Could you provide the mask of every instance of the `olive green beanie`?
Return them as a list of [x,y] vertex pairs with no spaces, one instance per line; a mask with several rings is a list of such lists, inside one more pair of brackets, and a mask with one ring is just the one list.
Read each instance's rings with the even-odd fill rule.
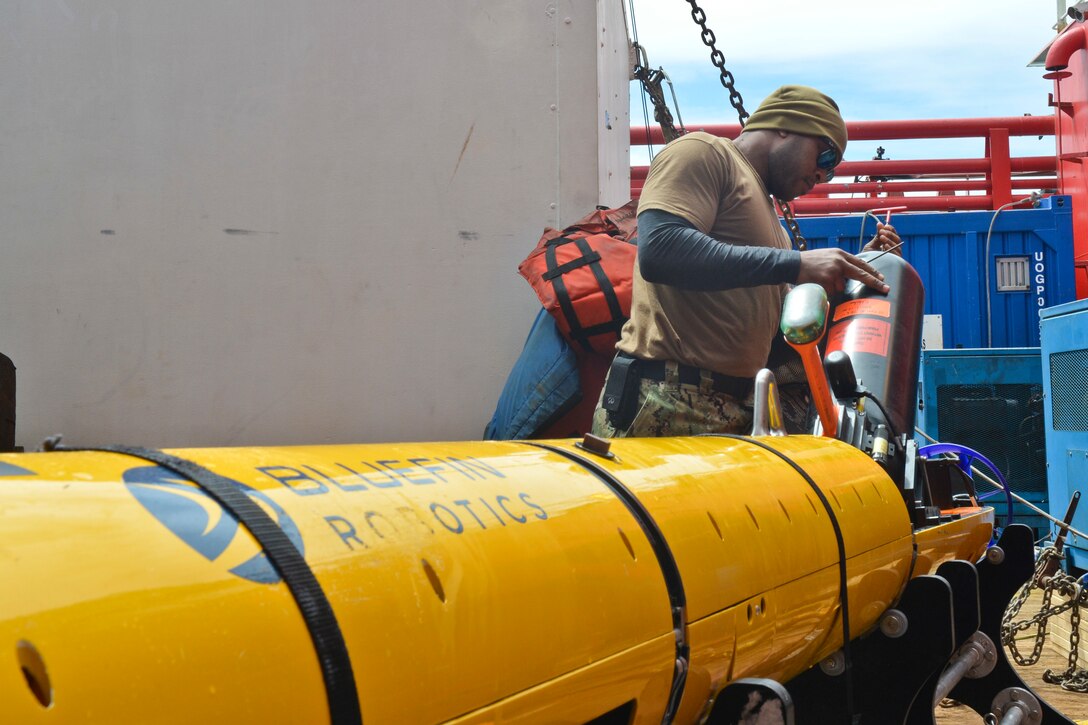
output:
[[847,132],[845,123],[834,100],[814,88],[798,85],[787,85],[779,88],[766,98],[749,118],[744,130],[769,129],[811,136],[830,138],[838,147],[840,154],[844,153],[847,143]]

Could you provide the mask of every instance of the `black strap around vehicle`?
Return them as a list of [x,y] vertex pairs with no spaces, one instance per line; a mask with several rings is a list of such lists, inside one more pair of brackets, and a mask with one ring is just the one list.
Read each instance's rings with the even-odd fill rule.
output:
[[45,449],[60,451],[100,451],[118,453],[142,459],[172,471],[197,485],[247,529],[262,548],[268,560],[283,579],[294,598],[310,634],[324,680],[331,723],[335,725],[360,725],[363,721],[349,653],[331,605],[312,571],[302,555],[275,521],[232,481],[193,462],[155,449],[125,446],[84,447],[78,448],[53,444]]
[[[545,247],[546,272],[542,275],[543,279],[552,283],[560,306],[570,328],[570,336],[579,342],[588,353],[594,351],[588,339],[598,334],[613,333],[619,339],[622,328],[626,321],[615,289],[600,263],[601,255],[590,246],[582,237],[574,238],[563,236],[546,241]],[[606,301],[611,317],[608,322],[585,327],[580,323],[562,275],[585,266],[589,266]],[[580,252],[581,256],[562,265],[557,264],[556,247],[573,242]]]
[[665,536],[649,511],[633,491],[614,475],[591,459],[563,447],[534,441],[517,441],[526,445],[546,450],[559,455],[577,464],[597,477],[625,506],[643,532],[656,558],[670,603],[675,649],[673,676],[665,711],[662,718],[663,725],[670,725],[678,712],[686,685],[691,656],[686,609],[687,603],[682,577],[678,565]]
[[852,667],[848,591],[848,577],[846,551],[843,533],[834,509],[824,492],[805,469],[784,453],[763,442],[747,436],[732,434],[700,434],[706,437],[728,438],[744,442],[760,448],[778,458],[791,467],[809,486],[821,503],[828,516],[836,542],[838,557],[839,591],[845,673],[846,709],[853,718],[854,714],[853,672]]

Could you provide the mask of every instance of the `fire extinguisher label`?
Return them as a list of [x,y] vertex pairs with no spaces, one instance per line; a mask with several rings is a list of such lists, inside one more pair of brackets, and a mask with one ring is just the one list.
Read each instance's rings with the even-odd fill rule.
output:
[[891,306],[890,301],[872,298],[845,301],[837,306],[834,313],[833,322],[841,319],[863,314],[886,318],[890,318]]
[[881,320],[865,319],[859,319],[846,323],[841,323],[833,327],[829,334],[827,352],[839,350],[848,350],[852,352],[863,352],[883,356],[887,355],[890,330],[890,323]]

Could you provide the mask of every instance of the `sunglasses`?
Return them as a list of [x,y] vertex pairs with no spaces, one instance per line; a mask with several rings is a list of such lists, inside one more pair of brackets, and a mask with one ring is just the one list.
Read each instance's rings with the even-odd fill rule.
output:
[[823,139],[829,146],[819,153],[817,160],[817,166],[826,173],[825,183],[830,182],[834,177],[834,169],[842,159],[834,142],[827,138]]

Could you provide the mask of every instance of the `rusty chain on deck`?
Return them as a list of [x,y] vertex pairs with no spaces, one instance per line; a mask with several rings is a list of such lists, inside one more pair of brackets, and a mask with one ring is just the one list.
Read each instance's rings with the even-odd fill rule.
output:
[[[1022,587],[1002,618],[1001,627],[1001,639],[1016,663],[1022,666],[1036,664],[1041,657],[1050,618],[1070,611],[1070,647],[1067,670],[1057,673],[1048,669],[1043,674],[1044,681],[1060,685],[1063,689],[1080,692],[1088,692],[1088,671],[1078,666],[1081,608],[1088,600],[1088,591],[1082,587],[1078,579],[1061,571],[1060,566],[1062,555],[1053,545],[1040,551],[1034,574]],[[1042,591],[1043,602],[1039,612],[1030,618],[1014,621],[1032,593],[1037,589]],[[1017,634],[1035,627],[1031,654],[1025,656],[1020,652],[1015,638]],[[1058,602],[1054,604],[1054,594],[1059,596]]]

